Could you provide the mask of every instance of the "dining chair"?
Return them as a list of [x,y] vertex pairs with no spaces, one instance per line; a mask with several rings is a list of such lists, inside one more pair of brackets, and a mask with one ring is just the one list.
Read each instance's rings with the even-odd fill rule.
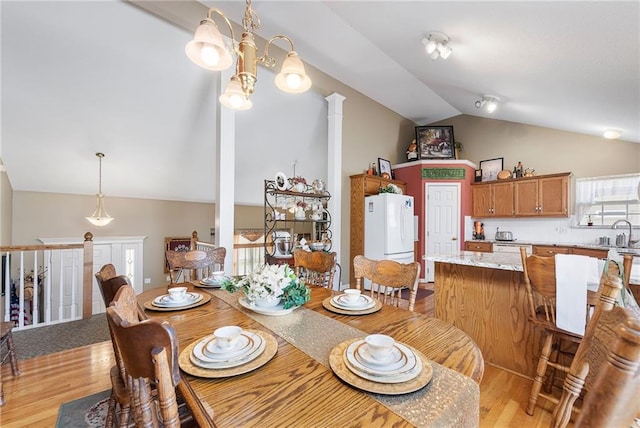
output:
[[222,247],[209,250],[201,250],[179,251],[167,250],[165,254],[170,276],[170,280],[171,284],[175,284],[178,280],[185,270],[189,271],[189,279],[184,278],[185,281],[205,278],[211,275],[214,270],[224,270],[224,262],[226,255],[226,248]]
[[213,412],[207,403],[200,400],[186,380],[181,377],[178,362],[178,342],[174,328],[169,322],[155,319],[138,320],[135,292],[131,286],[125,285],[120,288],[111,304],[107,309],[107,317],[124,378],[136,426],[151,427],[185,427],[189,426],[210,427],[215,426],[213,420]]
[[[532,415],[539,396],[557,405],[559,399],[552,394],[558,371],[566,375],[577,348],[582,340],[583,335],[566,331],[556,326],[556,277],[555,256],[548,256],[528,255],[524,246],[520,250],[523,269],[523,279],[527,297],[528,321],[543,332],[543,343],[540,353],[526,411],[527,414]],[[602,274],[598,292],[587,291],[587,308],[585,322],[586,327],[598,303],[604,280],[608,275],[618,275],[617,264],[607,263],[608,270],[606,274]],[[544,383],[544,392],[541,390]]]
[[[616,305],[616,299],[623,287],[622,278],[608,274],[603,282],[600,299],[564,381],[562,395],[553,413],[553,427],[563,428],[569,423],[573,410],[579,413],[575,426],[603,426],[630,427],[640,408],[638,397],[640,393],[640,320],[628,309]],[[574,409],[574,404],[582,390],[586,391],[580,410]]]
[[390,304],[399,307],[400,302],[404,300],[402,297],[402,290],[407,288],[409,289],[408,310],[413,311],[414,309],[418,285],[418,279],[420,272],[420,263],[414,262],[405,264],[390,260],[372,260],[360,255],[354,257],[353,263],[357,289],[363,290],[363,279],[371,281],[370,295],[385,304]]
[[299,248],[293,251],[295,274],[307,284],[333,289],[334,278],[336,270],[337,260],[337,254],[334,252],[329,253],[322,251],[307,251]]
[[[0,322],[0,355],[2,356],[0,360],[0,366],[5,363],[8,358],[11,366],[13,376],[16,377],[20,375],[12,334],[12,330],[15,324],[12,321]],[[0,376],[0,406],[4,405],[4,400],[3,385],[1,375]],[[1,348],[5,346],[7,347],[6,352]]]

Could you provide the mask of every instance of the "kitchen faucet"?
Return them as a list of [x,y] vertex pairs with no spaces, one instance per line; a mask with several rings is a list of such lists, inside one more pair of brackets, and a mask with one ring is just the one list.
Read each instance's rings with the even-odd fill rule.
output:
[[632,240],[632,226],[631,222],[625,219],[619,219],[614,222],[610,228],[615,229],[618,223],[623,222],[624,222],[628,225],[629,229],[628,241],[626,246],[627,248],[631,248],[635,243],[640,242],[640,239]]

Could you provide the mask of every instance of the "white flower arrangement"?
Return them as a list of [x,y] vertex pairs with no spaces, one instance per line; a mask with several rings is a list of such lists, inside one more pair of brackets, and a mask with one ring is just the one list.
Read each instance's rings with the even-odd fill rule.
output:
[[268,302],[272,302],[279,298],[284,305],[284,309],[304,304],[310,299],[310,291],[287,264],[279,265],[271,265],[267,264],[246,276],[238,281],[228,280],[223,283],[222,288],[232,293],[238,290],[243,291],[247,297],[249,301],[253,302],[257,300],[262,300]]

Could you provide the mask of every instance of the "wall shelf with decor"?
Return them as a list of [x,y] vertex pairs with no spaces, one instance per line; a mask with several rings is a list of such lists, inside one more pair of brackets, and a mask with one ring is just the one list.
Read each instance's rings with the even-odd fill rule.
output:
[[278,183],[274,180],[265,180],[264,187],[264,222],[265,244],[265,262],[271,264],[293,263],[292,251],[299,245],[300,240],[304,238],[307,244],[316,243],[310,248],[316,250],[330,251],[332,244],[331,216],[327,208],[331,195],[323,189],[307,185],[297,187],[293,184],[288,187]]

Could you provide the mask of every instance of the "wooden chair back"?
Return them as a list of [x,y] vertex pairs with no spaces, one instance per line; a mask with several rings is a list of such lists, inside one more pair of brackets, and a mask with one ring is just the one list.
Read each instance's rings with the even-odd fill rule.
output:
[[224,262],[226,255],[226,248],[219,247],[214,249],[206,250],[175,251],[171,250],[166,250],[166,259],[169,270],[171,284],[176,284],[180,276],[185,270],[189,271],[189,280],[196,279],[201,279],[210,276],[214,269],[224,270]]
[[337,254],[334,252],[329,253],[321,251],[315,251],[311,252],[300,249],[296,249],[293,254],[294,258],[294,266],[298,277],[303,278],[303,281],[307,284],[329,288],[333,288],[334,276],[336,271],[337,259]]
[[527,255],[525,247],[521,247],[520,250],[523,268],[523,276],[530,319],[537,321],[539,320],[539,315],[543,314],[545,322],[555,325],[556,287],[555,256],[550,256]]
[[[170,427],[180,427],[180,420],[176,395],[176,387],[181,381],[178,363],[178,343],[175,331],[168,322],[154,319],[132,322],[127,320],[136,318],[128,301],[130,294],[124,286],[118,293],[123,300],[116,299],[113,305],[107,308],[107,317],[127,375],[127,383],[135,418],[136,426],[155,427],[159,426]],[[155,382],[158,400],[154,402],[151,386]],[[157,419],[156,404],[161,420]]]
[[361,255],[354,256],[353,264],[356,281],[356,288],[364,291],[362,282],[363,278],[371,281],[370,295],[385,304],[390,304],[398,307],[402,299],[401,292],[403,288],[409,288],[408,310],[413,311],[414,309],[418,285],[418,279],[420,272],[420,264],[415,262],[404,264],[391,260],[371,260]]
[[637,397],[640,392],[640,320],[627,309],[614,305],[623,285],[619,277],[612,275],[604,275],[601,284],[600,299],[564,381],[562,396],[554,411],[554,427],[565,427],[569,422],[575,401],[583,389],[587,391],[582,407],[583,411],[575,426],[629,426],[640,409],[640,402]]

